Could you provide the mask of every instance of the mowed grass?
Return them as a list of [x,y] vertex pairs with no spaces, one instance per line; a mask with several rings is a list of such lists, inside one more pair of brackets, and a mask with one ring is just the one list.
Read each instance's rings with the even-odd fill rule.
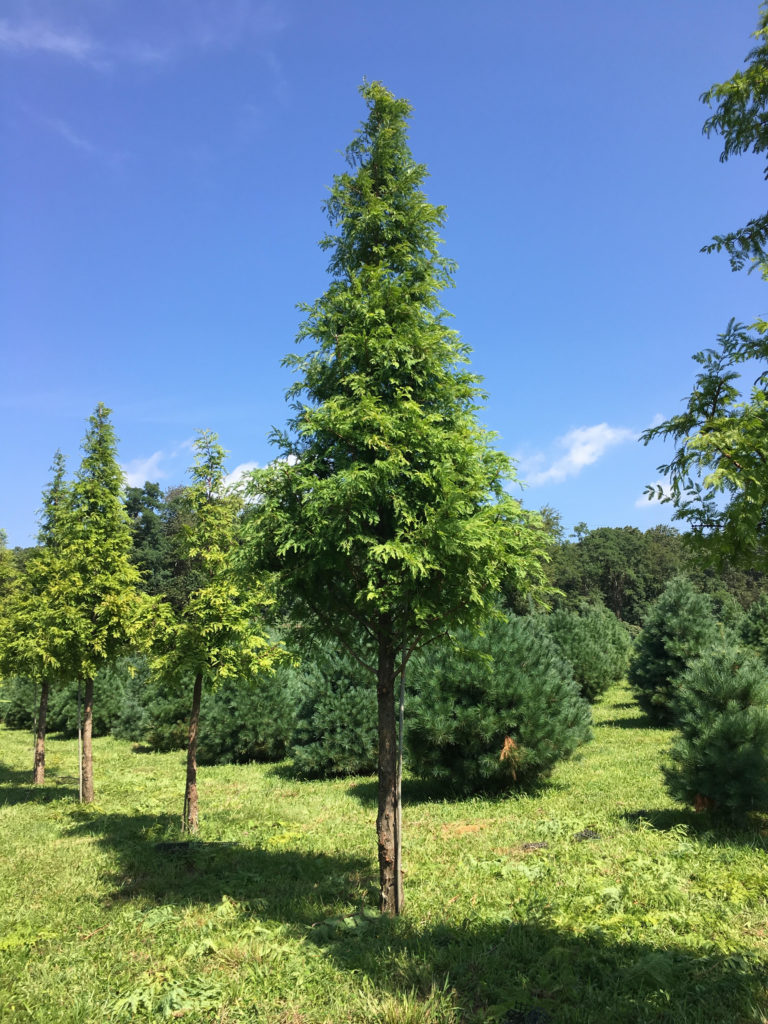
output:
[[441,800],[410,779],[404,785],[405,916],[395,921],[376,917],[375,780],[297,781],[288,764],[203,768],[200,773],[202,831],[197,842],[183,846],[179,825],[184,776],[183,755],[142,754],[111,738],[95,741],[97,804],[83,809],[76,803],[76,742],[48,740],[48,785],[36,793],[29,785],[32,739],[25,733],[0,731],[0,1021],[47,1023],[177,1019],[190,1022],[457,1024],[462,1021],[553,1024],[627,1022],[743,1022],[768,1020],[768,873],[765,822],[754,821],[747,831],[727,831],[671,802],[663,788],[659,765],[671,733],[648,728],[625,688],[617,687],[595,708],[595,739],[537,793],[496,799]]

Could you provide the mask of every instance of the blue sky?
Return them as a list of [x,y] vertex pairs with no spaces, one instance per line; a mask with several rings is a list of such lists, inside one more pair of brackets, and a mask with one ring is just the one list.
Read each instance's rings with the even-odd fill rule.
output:
[[735,228],[765,208],[761,165],[751,155],[720,164],[718,140],[703,138],[701,92],[742,66],[758,18],[756,0],[580,0],[392,0],[387,4],[299,0],[5,0],[0,13],[1,106],[0,329],[4,343],[0,379],[0,523],[14,546],[33,542],[40,497],[57,446],[76,468],[87,417],[100,400],[113,409],[122,463],[131,482],[182,483],[195,431],[213,428],[230,453],[229,468],[270,461],[269,428],[286,422],[285,390],[291,379],[279,362],[291,349],[300,318],[294,304],[315,299],[327,287],[326,258],[316,244],[327,228],[321,204],[364,111],[357,89],[363,78],[378,79],[413,103],[411,150],[429,169],[428,196],[447,207],[444,253],[459,262],[455,288],[444,297],[490,395],[480,419],[499,433],[499,445],[518,459],[526,505],[557,507],[566,524],[651,526],[669,518],[668,510],[639,499],[670,450],[636,442],[639,431],[678,410],[696,372],[691,353],[712,343],[732,316],[747,323],[766,313],[762,280],[730,272],[726,258],[698,253],[713,234]]

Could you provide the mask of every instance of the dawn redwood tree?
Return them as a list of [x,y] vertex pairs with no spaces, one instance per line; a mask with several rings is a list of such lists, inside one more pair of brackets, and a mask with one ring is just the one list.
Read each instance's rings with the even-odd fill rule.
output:
[[12,591],[16,573],[13,556],[7,547],[7,536],[5,531],[0,529],[0,613],[4,603],[8,598]]
[[348,171],[336,177],[324,208],[337,231],[319,243],[330,255],[328,289],[314,304],[300,307],[306,316],[296,341],[311,341],[312,350],[285,358],[300,377],[288,391],[295,413],[286,432],[273,432],[283,457],[254,475],[251,506],[245,529],[244,568],[268,567],[278,571],[291,620],[314,633],[333,635],[376,680],[378,711],[378,847],[382,912],[402,911],[398,736],[394,691],[413,652],[457,627],[472,623],[494,603],[500,584],[512,574],[516,590],[544,585],[543,554],[545,533],[539,514],[527,511],[505,491],[514,474],[509,458],[492,447],[493,435],[476,423],[480,379],[464,368],[469,350],[448,327],[439,295],[451,282],[453,264],[438,253],[444,210],[429,203],[421,188],[427,168],[414,162],[406,141],[410,105],[375,82],[361,87],[369,114],[347,151]]
[[186,831],[197,832],[199,824],[197,782],[197,751],[200,709],[203,685],[214,687],[228,679],[247,678],[260,671],[270,671],[283,653],[258,627],[258,618],[269,601],[259,580],[252,580],[247,588],[238,585],[231,572],[231,557],[236,546],[240,500],[225,488],[224,452],[212,431],[201,431],[194,444],[195,462],[190,471],[193,483],[179,494],[181,526],[175,536],[175,553],[180,563],[186,566],[186,579],[191,588],[183,598],[165,604],[161,648],[152,666],[169,682],[179,685],[193,681],[188,740],[183,826]]
[[76,618],[73,663],[76,677],[84,681],[82,736],[82,800],[91,803],[94,798],[92,747],[92,728],[94,679],[98,669],[128,650],[147,643],[151,600],[139,592],[140,574],[131,560],[132,542],[130,525],[123,501],[123,476],[116,457],[116,438],[109,417],[111,411],[99,402],[91,418],[82,444],[83,458],[71,490],[71,501],[63,528],[63,554],[76,580],[70,599]]
[[65,526],[70,509],[71,491],[65,479],[65,457],[58,450],[54,456],[52,480],[43,493],[43,505],[38,536],[39,546],[26,562],[15,592],[8,619],[8,634],[0,658],[3,670],[33,680],[39,687],[33,772],[33,784],[44,784],[46,723],[51,684],[68,681],[65,676],[70,668],[76,630],[76,618],[72,603],[73,592],[77,585],[65,544]]

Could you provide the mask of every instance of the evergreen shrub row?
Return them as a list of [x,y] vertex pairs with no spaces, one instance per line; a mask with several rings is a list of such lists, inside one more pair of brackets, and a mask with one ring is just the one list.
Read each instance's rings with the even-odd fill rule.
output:
[[684,577],[674,578],[649,610],[630,667],[629,676],[639,703],[653,724],[677,729],[663,773],[670,794],[700,810],[708,810],[737,820],[752,811],[768,811],[768,601],[762,596],[743,615],[730,605],[716,606]]
[[[491,618],[482,632],[460,634],[454,643],[434,646],[413,658],[408,670],[407,757],[412,771],[463,792],[526,785],[546,775],[559,758],[568,757],[589,735],[591,714],[579,690],[590,671],[582,665],[577,683],[573,666],[553,639],[545,616]],[[282,667],[270,675],[224,687],[204,696],[201,710],[198,755],[200,763],[237,763],[293,757],[295,772],[308,778],[375,772],[377,757],[376,687],[355,659],[329,643],[317,646],[299,667]],[[110,733],[161,752],[186,746],[190,694],[166,689],[159,680],[150,678],[146,661],[125,658],[100,673],[95,682],[94,734]],[[6,725],[31,729],[36,696],[27,682],[18,679],[4,685]],[[51,691],[48,730],[77,733],[77,690],[74,684]],[[604,621],[598,613],[588,613],[558,624],[562,647],[570,641],[575,656],[583,622]],[[591,644],[582,644],[604,677],[609,673]],[[606,659],[616,672],[618,654]]]

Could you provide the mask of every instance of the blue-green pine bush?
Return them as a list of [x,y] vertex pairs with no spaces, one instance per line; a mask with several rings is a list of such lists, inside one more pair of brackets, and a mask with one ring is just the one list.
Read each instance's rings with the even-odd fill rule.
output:
[[567,758],[590,737],[591,712],[588,702],[581,696],[569,663],[563,659],[541,621],[542,616],[490,618],[483,630],[458,633],[455,646],[445,644],[427,649],[415,659],[410,673],[417,693],[406,709],[409,768],[420,777],[442,784],[448,790],[463,793],[512,789],[531,785],[545,778],[559,759]]

